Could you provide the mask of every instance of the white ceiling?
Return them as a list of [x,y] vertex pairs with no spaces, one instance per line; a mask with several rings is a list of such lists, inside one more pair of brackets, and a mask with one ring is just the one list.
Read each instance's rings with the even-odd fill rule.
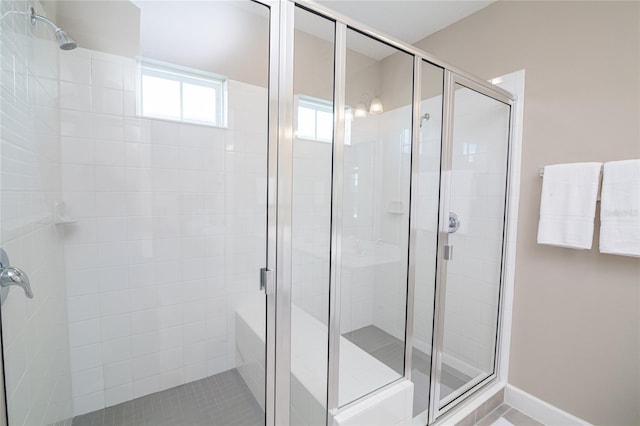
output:
[[339,13],[398,39],[412,44],[491,4],[494,0],[355,0],[318,0],[317,2]]

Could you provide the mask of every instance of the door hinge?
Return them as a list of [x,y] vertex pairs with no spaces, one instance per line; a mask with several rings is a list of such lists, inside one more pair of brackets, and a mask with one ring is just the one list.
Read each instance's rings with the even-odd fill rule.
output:
[[274,294],[274,275],[273,271],[267,268],[260,268],[260,290],[264,291],[266,295]]

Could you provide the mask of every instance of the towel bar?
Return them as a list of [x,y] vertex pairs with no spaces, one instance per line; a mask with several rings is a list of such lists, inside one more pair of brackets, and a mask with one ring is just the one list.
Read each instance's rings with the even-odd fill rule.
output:
[[[600,187],[598,191],[597,200],[595,201],[600,202],[601,200],[601,195],[600,191],[601,187],[601,181],[600,183]],[[544,175],[544,168],[539,168],[538,172],[540,177],[542,178]]]

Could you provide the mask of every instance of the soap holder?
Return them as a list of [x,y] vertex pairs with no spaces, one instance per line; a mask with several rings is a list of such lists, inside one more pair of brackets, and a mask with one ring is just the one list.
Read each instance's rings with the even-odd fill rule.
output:
[[53,212],[54,220],[55,225],[71,224],[79,222],[77,219],[67,216],[66,211],[66,206],[65,202],[61,201],[56,201],[54,204]]

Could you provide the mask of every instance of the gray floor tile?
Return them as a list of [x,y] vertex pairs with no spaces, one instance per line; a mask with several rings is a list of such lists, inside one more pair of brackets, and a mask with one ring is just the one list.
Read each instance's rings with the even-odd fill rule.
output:
[[502,404],[477,423],[477,426],[490,426],[512,408],[506,404]]
[[207,378],[139,398],[101,410],[75,417],[72,426],[258,426],[264,424],[264,412],[251,393],[237,370],[233,369]]
[[[404,342],[387,333],[376,326],[371,325],[343,334],[345,338],[400,374],[403,374],[404,364]],[[429,355],[414,348],[412,360],[412,380],[415,386],[414,395],[414,414],[418,414],[427,408],[431,359]],[[472,379],[463,373],[443,363],[441,375],[443,386],[441,392],[442,398]]]
[[543,424],[515,409],[512,408],[501,417],[503,417],[510,422],[515,426],[544,426]]

